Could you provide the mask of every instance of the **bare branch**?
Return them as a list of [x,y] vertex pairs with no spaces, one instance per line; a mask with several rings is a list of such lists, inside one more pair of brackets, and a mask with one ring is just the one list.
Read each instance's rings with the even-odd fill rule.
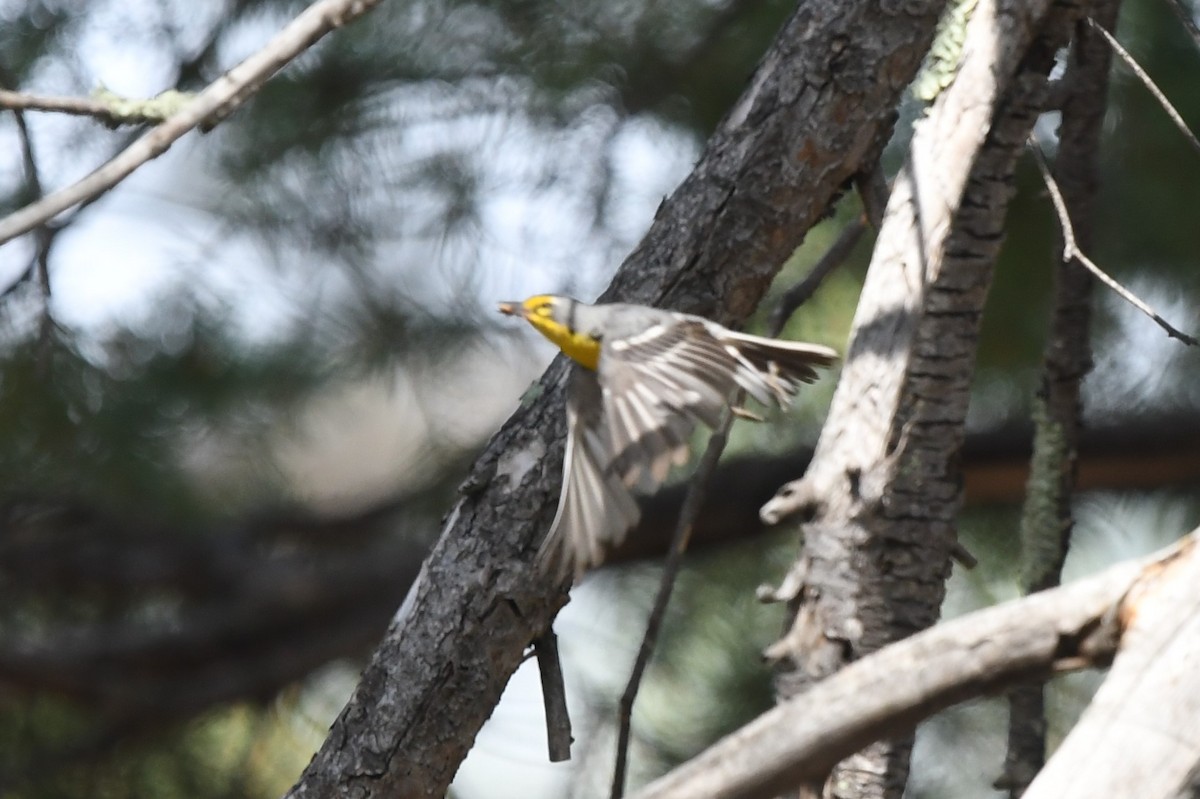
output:
[[[844,368],[800,495],[821,498],[803,526],[804,548],[796,572],[805,574],[804,587],[789,604],[790,626],[771,652],[780,658],[776,692],[786,697],[802,693],[849,662],[937,622],[962,500],[959,464],[979,332],[995,261],[1005,230],[1005,212],[1013,190],[1013,171],[1040,107],[1054,55],[1069,36],[1072,10],[1048,1],[980,0],[969,17],[957,74],[914,128],[908,160],[897,174],[857,308]],[[907,779],[911,736],[882,739],[838,765],[830,778],[844,795],[900,797]],[[778,515],[785,509],[772,502],[767,509]]]
[[136,101],[127,100],[111,93],[90,97],[47,96],[0,89],[0,108],[16,111],[25,110],[61,113],[94,118],[108,125],[158,123],[163,122],[183,104],[193,98],[183,93],[164,94],[150,100]]
[[[1073,511],[1082,416],[1081,383],[1092,368],[1090,333],[1093,280],[1084,267],[1068,259],[1055,268],[1052,316],[1044,347],[1040,386],[1032,402],[1036,432],[1020,525],[1022,592],[1028,594],[1059,585],[1074,525]],[[1098,178],[1097,157],[1108,92],[1111,51],[1096,31],[1081,22],[1077,23],[1066,72],[1060,83],[1067,88],[1061,103],[1062,121],[1055,170],[1075,212],[1079,239],[1088,247],[1093,237]],[[1047,731],[1043,685],[1038,681],[1015,686],[1009,693],[1008,743],[1002,775],[995,785],[1016,799],[1022,795],[1045,762]],[[1109,26],[1115,23],[1120,0],[1095,0],[1091,10]]]
[[173,143],[193,128],[209,120],[215,115],[221,116],[240,105],[276,72],[326,34],[371,10],[381,0],[316,0],[269,41],[264,47],[209,85],[181,110],[140,137],[117,156],[81,180],[17,211],[0,220],[0,245],[31,230],[62,212],[115,185],[143,164],[165,152]]
[[734,418],[733,410],[727,409],[724,414],[719,428],[713,431],[705,451],[690,482],[667,555],[658,591],[647,622],[647,627],[633,666],[630,678],[620,700],[618,710],[618,735],[611,798],[620,799],[624,794],[626,770],[632,711],[644,672],[653,653],[682,558],[714,474],[719,459],[726,446],[729,429]]
[[755,799],[775,796],[787,787],[820,778],[839,760],[873,741],[907,730],[937,711],[1021,679],[1106,664],[1116,650],[1130,604],[1125,599],[1143,590],[1179,588],[1197,601],[1198,531],[1147,559],[1122,563],[1085,580],[962,616],[907,638],[854,662],[798,696],[775,707],[638,793],[636,799],[689,799],[700,796],[724,799]]
[[1174,327],[1148,305],[1121,284],[1098,267],[1077,245],[1070,216],[1060,190],[1046,163],[1042,152],[1035,136],[1030,135],[1029,145],[1052,200],[1058,216],[1064,241],[1062,259],[1066,261],[1074,259],[1088,269],[1092,274],[1109,288],[1159,325],[1168,335],[1190,346],[1197,345],[1197,340]]
[[548,757],[551,762],[562,762],[570,759],[573,739],[570,719],[567,707],[563,675],[556,635],[551,629],[533,643],[538,664],[547,724]]
[[866,221],[861,215],[845,227],[834,242],[803,279],[784,292],[771,316],[768,336],[778,337],[794,312],[813,295],[827,276],[844,262],[861,238],[866,229]]
[[1200,152],[1200,141],[1189,128],[1183,118],[1151,78],[1132,56],[1107,29],[1089,17],[1087,21],[1092,28],[1100,32],[1114,52],[1121,58],[1157,101],[1194,149]]

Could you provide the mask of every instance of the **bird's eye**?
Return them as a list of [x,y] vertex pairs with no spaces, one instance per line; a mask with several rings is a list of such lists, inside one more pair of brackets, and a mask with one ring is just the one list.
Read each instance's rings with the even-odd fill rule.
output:
[[535,313],[541,316],[549,316],[551,313],[551,308],[549,304],[541,304],[535,309]]

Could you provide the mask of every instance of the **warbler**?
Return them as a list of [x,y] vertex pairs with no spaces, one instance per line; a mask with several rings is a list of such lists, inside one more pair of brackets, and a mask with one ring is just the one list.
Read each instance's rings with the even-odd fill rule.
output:
[[575,362],[568,386],[566,407],[568,427],[562,487],[556,516],[537,556],[540,567],[562,579],[572,572],[575,580],[603,561],[607,550],[621,543],[641,517],[633,492],[651,492],[663,484],[671,467],[687,462],[691,434],[698,423],[715,429],[723,412],[743,392],[761,403],[786,408],[802,384],[817,379],[816,367],[827,367],[838,358],[834,350],[820,345],[766,338],[735,332],[702,317],[632,304],[587,304],[565,296],[536,295],[522,302],[499,303],[501,313],[524,318]]

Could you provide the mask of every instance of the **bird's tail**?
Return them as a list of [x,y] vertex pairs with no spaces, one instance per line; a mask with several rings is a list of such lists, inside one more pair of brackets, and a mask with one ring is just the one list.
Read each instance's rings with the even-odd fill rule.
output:
[[813,382],[818,378],[817,368],[830,366],[839,359],[837,353],[830,348],[816,344],[772,339],[729,331],[723,337],[723,341],[741,365],[736,375],[738,384],[758,400],[767,404],[772,397],[780,406],[787,406],[800,384]]

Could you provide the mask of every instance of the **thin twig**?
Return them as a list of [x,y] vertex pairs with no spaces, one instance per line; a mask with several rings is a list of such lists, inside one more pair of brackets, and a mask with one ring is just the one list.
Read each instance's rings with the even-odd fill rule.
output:
[[866,218],[877,232],[882,225],[890,193],[890,186],[878,160],[869,172],[858,174],[855,179],[855,184],[861,200]]
[[1172,121],[1196,151],[1200,152],[1200,141],[1190,129],[1184,119],[1150,77],[1132,56],[1117,40],[1110,32],[1092,18],[1088,17],[1087,22],[1094,29],[1100,32],[1113,50],[1126,64],[1158,102]]
[[570,719],[567,707],[562,669],[557,644],[557,638],[553,630],[549,630],[534,642],[535,653],[537,658],[546,716],[547,736],[549,761],[554,762],[562,762],[570,759],[573,739]]
[[28,110],[46,112],[54,112],[97,119],[107,125],[132,124],[163,121],[156,117],[116,112],[107,101],[93,97],[49,96],[0,89],[0,108],[16,111]]
[[867,224],[864,217],[860,215],[845,227],[834,242],[803,279],[784,292],[770,318],[769,335],[774,338],[779,335],[796,309],[811,297],[830,273],[845,261],[866,230]]
[[378,4],[381,0],[317,0],[273,37],[264,47],[209,85],[178,112],[162,123],[149,130],[121,153],[81,180],[17,211],[0,220],[0,245],[31,230],[62,212],[121,181],[144,163],[162,154],[178,139],[193,128],[216,116],[222,117],[238,106],[279,70],[329,32],[364,14]]
[[727,409],[718,427],[713,431],[705,451],[692,478],[682,506],[670,549],[667,554],[658,592],[651,610],[642,642],[635,660],[630,678],[619,703],[617,749],[611,793],[612,799],[620,799],[624,794],[632,711],[644,672],[653,653],[681,560],[689,540],[716,466],[727,442],[728,433],[734,417],[732,411]]
[[1170,324],[1147,304],[1102,270],[1077,246],[1069,214],[1059,188],[1048,167],[1036,138],[1031,135],[1029,145],[1051,197],[1059,219],[1064,242],[1062,259],[1066,261],[1075,259],[1110,289],[1157,323],[1168,335],[1190,346],[1197,345],[1197,339],[1182,332]]
[[868,223],[877,231],[881,225],[889,194],[889,183],[877,162],[869,173],[861,173],[854,179],[863,207],[862,214],[845,227],[827,251],[802,280],[788,289],[781,298],[771,316],[768,335],[778,337],[793,313],[812,296],[829,274],[846,260],[865,232]]

